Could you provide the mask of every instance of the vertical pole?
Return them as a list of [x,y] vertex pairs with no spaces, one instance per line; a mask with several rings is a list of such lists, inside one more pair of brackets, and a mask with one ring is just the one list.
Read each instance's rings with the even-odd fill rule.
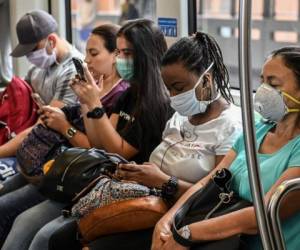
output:
[[254,122],[254,117],[252,95],[251,66],[251,14],[252,0],[240,0],[239,23],[239,71],[241,86],[241,101],[243,121],[244,135],[245,147],[247,154],[246,154],[248,173],[252,196],[256,214],[256,218],[262,242],[263,246],[265,250],[273,250],[273,239],[272,237],[264,201],[264,194],[260,179],[258,158],[257,160],[256,138]]
[[72,23],[71,6],[71,0],[65,0],[66,20],[66,36],[67,42],[68,40],[71,44],[72,42]]

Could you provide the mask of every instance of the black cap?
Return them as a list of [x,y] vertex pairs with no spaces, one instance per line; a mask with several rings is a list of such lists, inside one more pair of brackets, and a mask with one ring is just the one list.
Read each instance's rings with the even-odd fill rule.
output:
[[25,14],[18,22],[16,26],[17,36],[18,36],[19,44],[15,48],[10,55],[14,57],[21,57],[27,54],[33,50],[36,46],[38,42],[45,38],[50,34],[57,30],[57,23],[53,17],[48,13],[44,11],[40,10],[36,10]]

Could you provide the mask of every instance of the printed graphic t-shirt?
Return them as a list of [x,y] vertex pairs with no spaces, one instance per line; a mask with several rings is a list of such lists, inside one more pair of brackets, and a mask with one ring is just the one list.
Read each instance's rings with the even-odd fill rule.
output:
[[195,183],[210,172],[215,166],[215,159],[216,155],[225,155],[231,148],[235,140],[242,130],[241,116],[241,112],[240,108],[232,104],[231,104],[229,108],[223,111],[220,116],[203,124],[195,126],[189,122],[188,117],[182,116],[176,112],[168,122],[163,133],[162,141],[151,154],[150,158],[150,162],[154,163],[162,169],[166,174],[175,176],[188,182]]

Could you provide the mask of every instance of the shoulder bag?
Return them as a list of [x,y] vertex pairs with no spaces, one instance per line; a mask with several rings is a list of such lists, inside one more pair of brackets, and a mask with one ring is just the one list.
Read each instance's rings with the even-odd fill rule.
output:
[[179,230],[184,226],[196,222],[223,215],[252,205],[251,203],[238,197],[230,187],[232,176],[231,172],[227,169],[224,168],[217,171],[215,175],[211,179],[205,186],[196,192],[184,203],[180,209],[178,209],[174,217],[172,225],[172,231],[174,239],[180,244],[186,246],[192,246],[192,249],[205,249],[209,250],[222,249],[226,249],[235,250],[240,248],[240,235],[236,235],[222,240],[214,241],[194,241],[183,238],[179,233]]
[[148,188],[148,187],[132,182],[125,182],[110,178],[106,176],[102,176],[95,187],[72,208],[72,215],[80,218],[78,222],[80,232],[84,243],[94,240],[101,236],[117,233],[126,232],[145,229],[154,227],[157,222],[168,210],[168,204],[160,197],[161,193],[160,190]]

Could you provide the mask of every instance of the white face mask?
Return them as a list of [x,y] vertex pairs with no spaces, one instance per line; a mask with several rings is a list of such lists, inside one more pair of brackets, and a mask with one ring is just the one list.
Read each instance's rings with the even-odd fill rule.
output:
[[47,42],[44,48],[28,53],[26,56],[29,62],[42,69],[46,69],[56,62],[56,54],[54,49],[52,52],[53,53],[49,55],[46,50],[47,45],[48,41]]
[[300,112],[300,109],[289,109],[285,104],[283,96],[287,97],[295,103],[300,104],[298,100],[286,93],[278,90],[268,84],[264,83],[259,86],[256,92],[254,99],[254,107],[257,112],[262,115],[263,118],[269,121],[278,122],[282,120],[286,114],[293,112]]
[[205,101],[199,101],[196,96],[196,89],[197,87],[200,83],[204,75],[210,70],[214,63],[212,62],[205,72],[200,76],[197,82],[194,87],[194,88],[185,92],[172,97],[170,97],[171,101],[171,107],[176,111],[183,116],[191,116],[196,114],[203,113],[205,112],[209,104],[211,103],[220,97],[220,95],[217,95],[216,99]]

